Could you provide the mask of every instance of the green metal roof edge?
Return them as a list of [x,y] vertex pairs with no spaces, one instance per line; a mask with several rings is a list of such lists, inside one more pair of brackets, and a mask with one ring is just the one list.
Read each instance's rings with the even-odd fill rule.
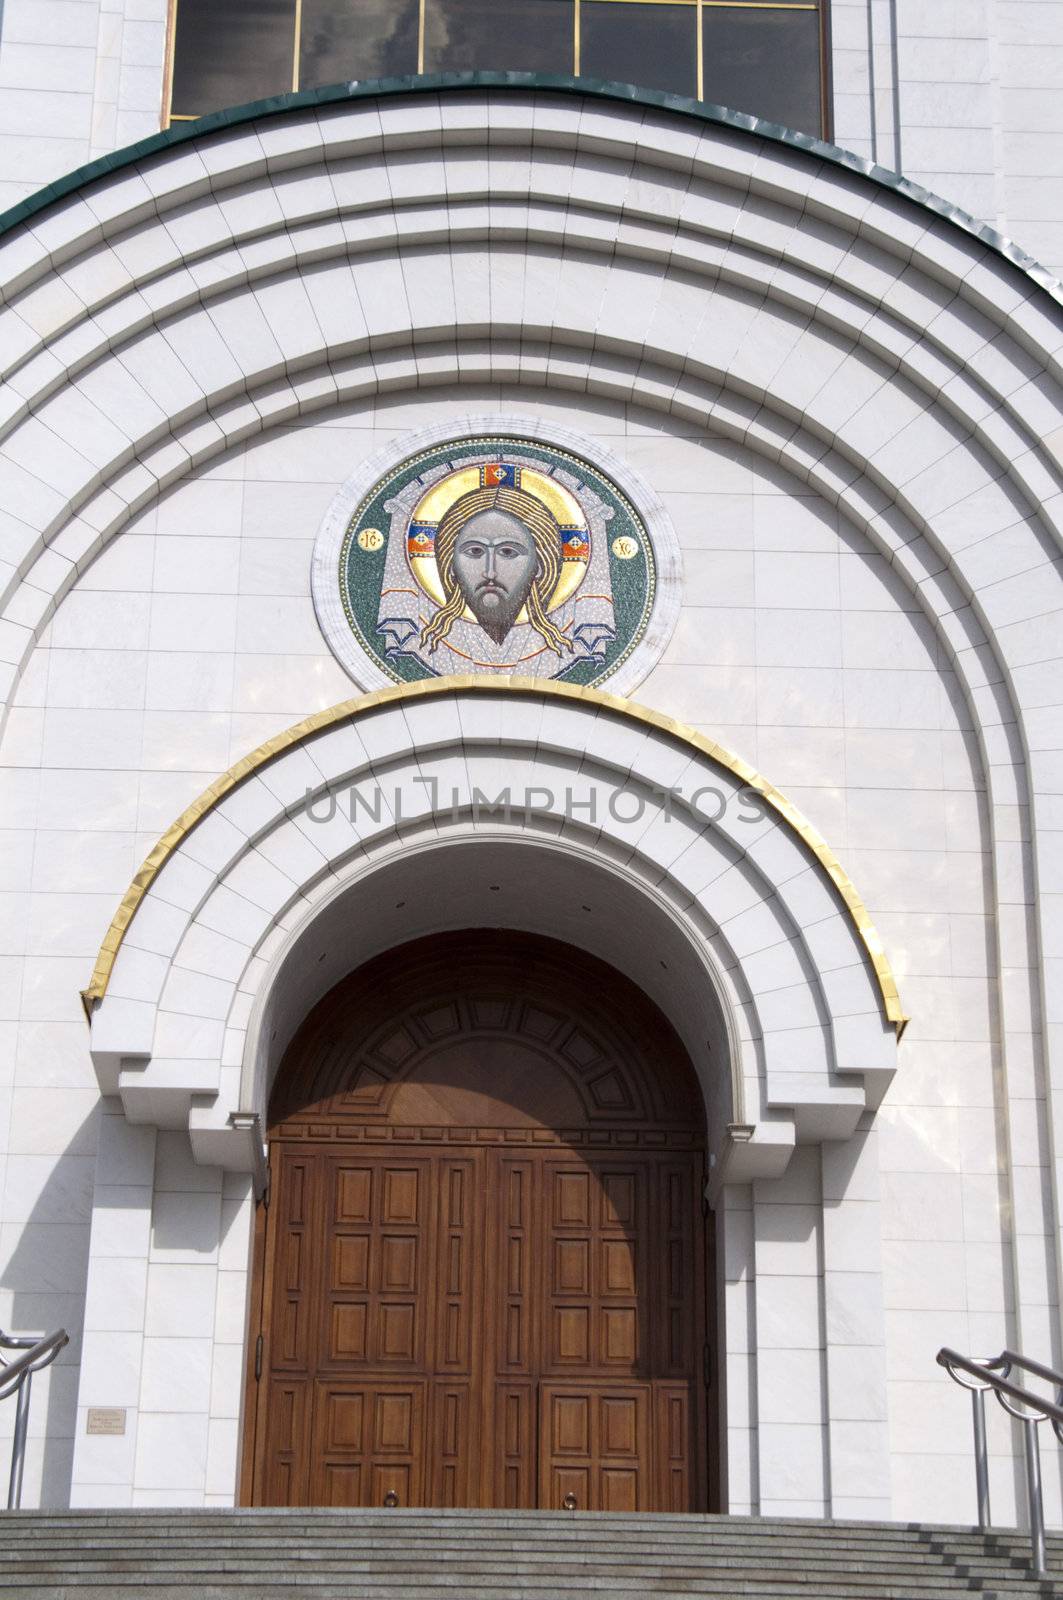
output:
[[664,109],[703,123],[716,124],[803,151],[890,190],[962,230],[1003,258],[1053,299],[1063,305],[1063,283],[1014,242],[950,202],[893,171],[828,142],[751,115],[653,89],[565,75],[507,72],[476,72],[358,80],[270,97],[180,123],[75,169],[0,214],[0,236],[88,184],[190,140],[285,112],[361,99],[479,89],[542,90]]

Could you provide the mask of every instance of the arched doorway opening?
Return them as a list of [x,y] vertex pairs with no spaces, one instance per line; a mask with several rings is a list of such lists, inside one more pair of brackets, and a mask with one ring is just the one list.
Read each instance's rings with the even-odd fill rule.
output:
[[311,1011],[285,1053],[270,1102],[270,1205],[261,1209],[252,1311],[243,1499],[253,1504],[415,1505],[687,1511],[717,1504],[707,1292],[714,1279],[703,1206],[706,1115],[696,1075],[676,1032],[656,1006],[621,973],[576,947],[536,935],[495,929],[435,934],[380,955],[337,984]]

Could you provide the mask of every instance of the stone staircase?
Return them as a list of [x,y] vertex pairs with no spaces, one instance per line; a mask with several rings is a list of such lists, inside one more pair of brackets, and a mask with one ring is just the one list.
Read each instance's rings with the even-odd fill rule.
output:
[[1049,1541],[1053,1581],[1037,1581],[1030,1573],[1028,1540],[1015,1530],[979,1531],[962,1527],[724,1517],[406,1510],[94,1511],[0,1513],[0,1592],[40,1600],[257,1600],[304,1595],[336,1600],[568,1600],[569,1596],[747,1597],[751,1600],[941,1600],[971,1593],[1020,1600],[1063,1595],[1063,1536]]

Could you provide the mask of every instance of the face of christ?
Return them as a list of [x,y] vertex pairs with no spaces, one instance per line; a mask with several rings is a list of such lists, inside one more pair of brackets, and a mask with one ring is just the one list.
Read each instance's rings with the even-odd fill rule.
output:
[[469,608],[482,628],[496,644],[503,642],[528,598],[538,567],[538,556],[531,533],[516,516],[497,508],[476,513],[462,528],[455,541],[453,560],[454,575]]
[[438,524],[435,549],[444,601],[422,627],[420,643],[430,654],[435,651],[464,612],[468,611],[492,641],[501,645],[524,608],[527,621],[548,648],[561,656],[574,647],[548,616],[548,606],[559,585],[563,561],[561,528],[549,508],[536,497],[516,487],[482,485],[454,501]]

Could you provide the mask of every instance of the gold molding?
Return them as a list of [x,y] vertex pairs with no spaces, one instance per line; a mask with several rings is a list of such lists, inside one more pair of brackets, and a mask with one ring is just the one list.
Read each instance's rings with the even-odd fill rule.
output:
[[164,82],[160,126],[162,130],[166,130],[174,119],[172,115],[172,108],[175,59],[176,24],[178,0],[168,0],[164,65]]
[[303,0],[295,0],[295,7],[293,33],[292,79],[291,84],[292,92],[298,92],[300,87],[300,74]]
[[856,888],[822,836],[785,796],[747,763],[698,731],[657,711],[594,688],[513,676],[456,675],[383,688],[345,701],[310,716],[268,740],[228,769],[179,815],[148,854],[123,897],[101,945],[89,985],[81,994],[86,1014],[91,1017],[94,1006],[104,998],[122,940],[140,904],[162,867],[192,830],[224,796],[257,771],[313,735],[383,706],[419,699],[473,692],[510,693],[526,697],[583,702],[653,728],[702,754],[757,792],[798,837],[828,875],[846,910],[876,974],[885,1016],[901,1037],[908,1020],[903,1010],[897,984],[877,931]]

